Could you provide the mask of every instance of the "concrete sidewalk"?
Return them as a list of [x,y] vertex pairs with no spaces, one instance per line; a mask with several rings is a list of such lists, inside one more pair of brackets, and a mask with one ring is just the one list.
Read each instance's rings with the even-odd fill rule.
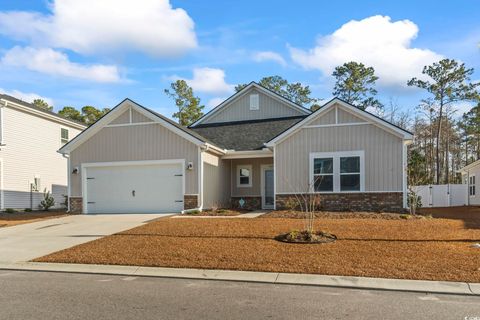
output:
[[174,278],[252,282],[279,284],[308,285],[317,286],[338,287],[364,289],[369,289],[449,294],[470,295],[480,296],[480,283],[453,282],[439,281],[409,280],[343,276],[332,276],[308,274],[299,274],[264,272],[237,271],[227,270],[189,269],[154,267],[103,265],[70,264],[52,263],[38,263],[27,262],[23,263],[0,264],[0,269],[9,270],[41,271],[117,275]]

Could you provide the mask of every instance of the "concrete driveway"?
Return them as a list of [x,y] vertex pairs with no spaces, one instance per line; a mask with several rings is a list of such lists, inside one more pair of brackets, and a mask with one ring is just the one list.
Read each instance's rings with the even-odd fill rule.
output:
[[157,218],[169,216],[168,214],[105,214],[103,215],[74,215],[65,217],[49,219],[37,222],[24,224],[10,227],[0,228],[0,263],[11,263],[28,261],[44,255],[103,237],[139,226]]

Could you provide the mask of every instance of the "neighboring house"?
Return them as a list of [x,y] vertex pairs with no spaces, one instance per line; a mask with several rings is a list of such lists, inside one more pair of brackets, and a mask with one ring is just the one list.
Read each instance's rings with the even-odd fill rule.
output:
[[56,151],[84,129],[84,125],[63,118],[55,113],[40,109],[31,104],[7,95],[0,94],[0,205],[2,210],[9,208],[23,209],[28,208],[37,209],[40,202],[43,198],[43,190],[47,190],[53,193],[57,208],[66,201],[64,196],[67,190],[67,159],[61,154]]
[[406,148],[413,138],[411,133],[338,99],[331,100],[314,113],[252,82],[187,128],[128,99],[124,100],[101,119],[59,150],[69,157],[70,191],[70,209],[75,212],[93,213],[150,212],[179,212],[183,210],[230,206],[257,209],[289,208],[298,193],[310,193],[321,197],[322,207],[327,210],[401,210],[406,207]]
[[478,160],[466,166],[459,170],[462,175],[462,184],[468,185],[467,191],[468,195],[468,205],[480,205],[480,193],[478,196],[477,193],[476,183],[480,176],[480,160]]

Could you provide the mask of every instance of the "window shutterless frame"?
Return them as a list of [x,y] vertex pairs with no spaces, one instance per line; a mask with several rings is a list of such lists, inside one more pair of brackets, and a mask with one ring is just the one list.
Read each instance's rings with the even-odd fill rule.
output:
[[[365,171],[364,150],[357,150],[355,151],[329,152],[322,152],[310,153],[309,174],[309,184],[310,192],[315,193],[346,193],[365,192]],[[333,159],[333,191],[315,191],[315,176],[320,176],[314,172],[315,166],[315,159],[327,159],[329,158]],[[359,190],[341,190],[341,176],[359,175],[360,182],[360,186]],[[359,161],[359,173],[354,170],[343,170],[349,172],[341,172],[341,158],[354,158],[357,157]]]
[[252,165],[237,165],[236,169],[236,173],[237,187],[252,187]]

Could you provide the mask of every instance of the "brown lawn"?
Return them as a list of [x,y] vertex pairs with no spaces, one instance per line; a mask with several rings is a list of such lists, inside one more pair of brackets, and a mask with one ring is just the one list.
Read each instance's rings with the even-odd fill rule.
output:
[[473,243],[480,242],[480,228],[467,228],[462,220],[442,219],[391,220],[385,219],[316,219],[316,228],[336,234],[340,240],[329,244],[290,244],[278,242],[272,238],[279,234],[303,227],[303,219],[266,218],[258,219],[176,219],[164,218],[134,229],[58,252],[35,260],[45,262],[55,262],[155,266],[189,268],[222,269],[280,272],[307,273],[413,279],[480,282],[480,249],[470,247]]
[[0,228],[33,222],[48,219],[58,217],[66,215],[66,211],[51,211],[47,212],[26,212],[4,213],[0,213]]

